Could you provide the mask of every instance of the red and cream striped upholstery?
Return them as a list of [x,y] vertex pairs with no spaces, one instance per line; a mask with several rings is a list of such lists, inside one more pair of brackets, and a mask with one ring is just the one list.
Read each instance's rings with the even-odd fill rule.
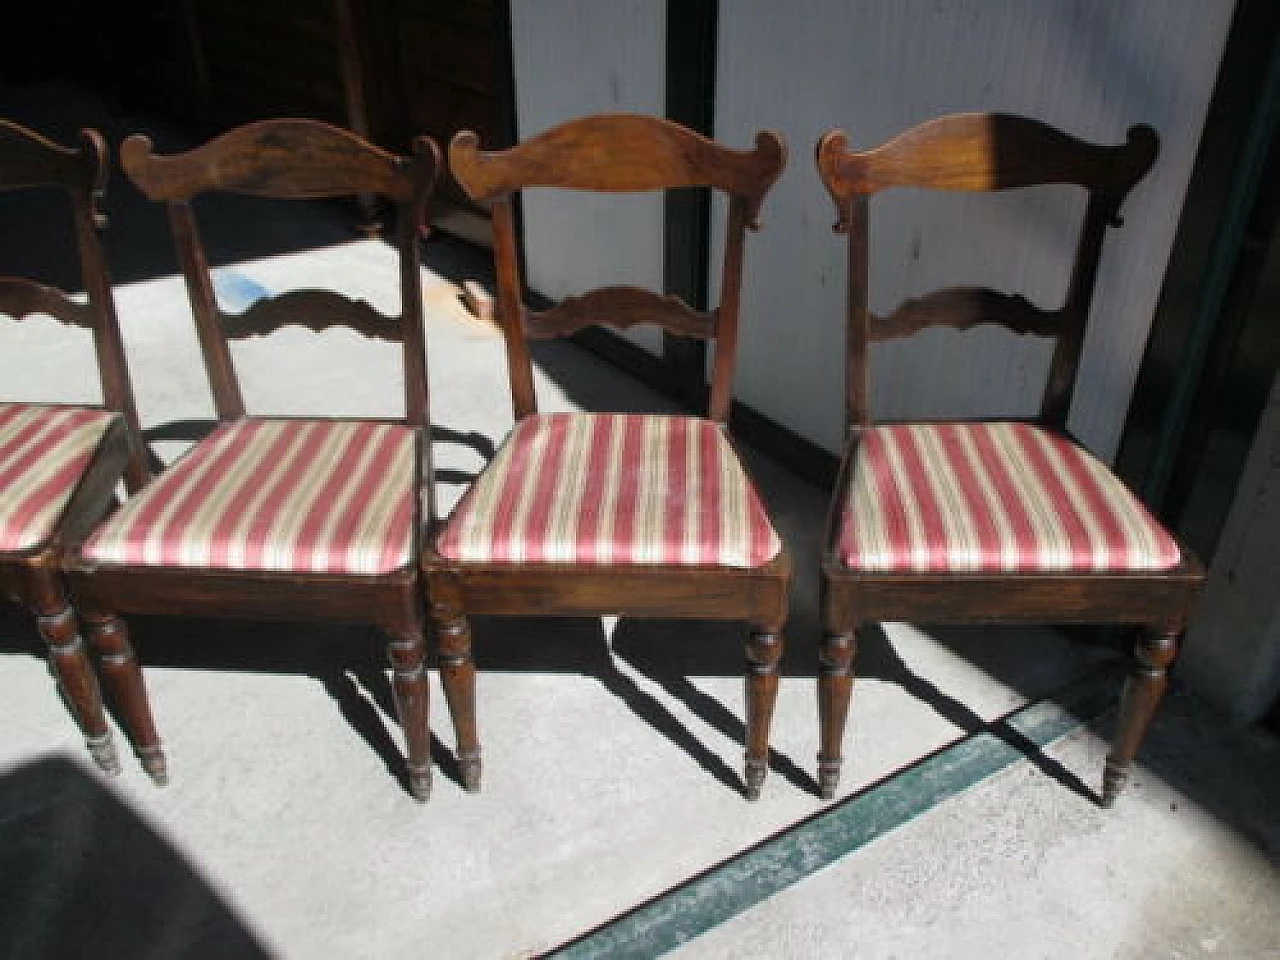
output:
[[403,568],[410,562],[416,513],[414,430],[400,425],[355,421],[245,419],[223,425],[121,508],[85,543],[84,554],[93,560],[116,564],[216,569],[376,575]]
[[50,538],[81,478],[93,460],[100,443],[116,414],[100,410],[77,407],[18,404],[0,404],[0,552],[20,552],[38,547]]
[[1110,571],[1167,569],[1179,563],[1179,548],[1137,499],[1099,460],[1058,434],[1024,423],[889,424],[865,431],[857,452],[837,546],[840,558],[850,568],[872,571]]
[[714,423],[696,418],[648,415],[558,413],[532,416],[519,422],[495,458],[452,513],[438,544],[441,555],[455,560],[488,563],[670,564],[751,567],[764,565],[778,554],[781,545],[731,446]]

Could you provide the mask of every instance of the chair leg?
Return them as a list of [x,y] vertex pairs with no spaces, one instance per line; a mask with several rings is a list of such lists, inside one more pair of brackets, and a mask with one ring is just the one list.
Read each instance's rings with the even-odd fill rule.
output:
[[818,690],[820,729],[820,751],[818,757],[819,784],[822,799],[832,799],[835,795],[841,773],[843,740],[854,677],[853,665],[857,644],[855,630],[844,632],[829,632],[824,635],[819,653],[820,667]]
[[424,802],[430,797],[432,781],[429,716],[429,690],[425,665],[426,655],[425,640],[421,628],[416,627],[391,636],[388,645],[388,655],[393,671],[393,687],[398,718],[405,736],[407,751],[407,764],[410,794],[418,801]]
[[31,573],[32,603],[37,620],[39,632],[49,651],[49,662],[57,682],[86,739],[87,747],[96,764],[105,772],[113,776],[121,773],[121,766],[106,718],[99,686],[80,633],[76,615],[69,603],[64,586],[56,573],[46,569],[33,569]]
[[98,657],[107,690],[117,708],[143,767],[157,785],[162,786],[168,782],[167,763],[152,716],[142,674],[128,637],[128,631],[122,619],[116,615],[84,612],[86,635]]
[[475,670],[469,624],[464,614],[452,604],[438,601],[433,604],[432,615],[438,637],[441,679],[455,731],[457,756],[464,789],[470,792],[479,792],[481,779],[481,751],[478,738],[475,704]]
[[1177,653],[1179,631],[1160,632],[1144,630],[1135,645],[1133,670],[1125,685],[1115,737],[1104,767],[1102,802],[1105,807],[1112,805],[1126,782],[1130,768],[1168,683],[1168,670]]
[[779,682],[779,662],[784,649],[780,626],[753,627],[746,646],[747,666],[746,688],[747,714],[747,743],[744,775],[747,799],[754,800],[759,797],[767,771],[769,756],[769,735]]

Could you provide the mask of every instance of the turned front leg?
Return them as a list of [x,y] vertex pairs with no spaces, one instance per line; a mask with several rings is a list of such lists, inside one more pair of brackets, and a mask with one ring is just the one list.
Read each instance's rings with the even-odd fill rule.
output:
[[397,713],[406,741],[409,790],[414,799],[424,802],[430,797],[432,782],[432,770],[430,750],[429,690],[426,672],[426,655],[425,638],[420,628],[413,628],[391,636],[388,645],[388,655],[393,671],[393,689]]
[[144,768],[156,784],[162,786],[168,782],[167,763],[152,716],[141,670],[129,640],[126,625],[117,615],[84,612],[87,637],[98,657],[105,684]]
[[1179,631],[1154,632],[1144,629],[1135,646],[1133,670],[1125,685],[1113,745],[1105,763],[1102,801],[1104,806],[1110,806],[1121,791],[1128,777],[1130,767],[1144,738],[1155,711],[1168,685],[1168,670],[1176,656]]
[[56,573],[46,569],[31,570],[32,602],[40,635],[47,646],[50,666],[67,703],[84,734],[89,752],[98,766],[108,774],[119,775],[121,767],[104,711],[100,689],[79,630],[77,618],[69,603],[65,589]]
[[779,627],[753,627],[746,647],[747,663],[746,690],[747,712],[747,743],[745,763],[745,782],[747,799],[758,799],[767,772],[769,757],[769,735],[777,694],[779,678],[779,664],[783,650],[783,642]]
[[841,773],[843,739],[854,676],[853,665],[857,645],[855,633],[852,629],[846,632],[829,632],[824,635],[819,651],[820,667],[818,690],[820,729],[820,751],[818,757],[819,783],[821,795],[826,800],[835,796]]
[[480,787],[482,765],[476,718],[475,695],[475,672],[469,623],[458,603],[442,598],[432,602],[432,615],[438,640],[441,679],[455,731],[457,756],[463,787],[469,792],[477,792]]

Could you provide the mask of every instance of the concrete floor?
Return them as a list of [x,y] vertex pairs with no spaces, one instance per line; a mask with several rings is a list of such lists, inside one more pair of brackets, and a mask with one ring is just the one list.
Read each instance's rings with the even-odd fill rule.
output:
[[[743,630],[735,625],[569,620],[480,620],[476,625],[479,706],[486,765],[483,793],[467,796],[453,777],[452,734],[438,686],[433,686],[439,774],[430,804],[413,804],[401,785],[400,745],[379,641],[369,630],[154,617],[131,620],[170,761],[172,784],[157,790],[132,761],[110,782],[94,771],[46,673],[33,627],[22,612],[0,607],[0,690],[4,691],[5,735],[0,740],[0,955],[21,956],[527,957],[550,951],[825,809],[815,794],[816,545],[825,497],[776,463],[752,454],[751,465],[800,563],[775,726],[773,769],[759,803],[741,798]],[[688,957],[1273,957],[1279,955],[1280,745],[1259,733],[1229,729],[1194,698],[1178,690],[1169,698],[1127,792],[1110,812],[1094,804],[1109,718],[1075,731],[679,948]],[[865,642],[849,733],[850,758],[841,800],[882,787],[918,759],[979,732],[1014,709],[1068,687],[1116,658],[1116,651],[1055,630],[935,630],[892,624]],[[167,460],[203,430],[212,414],[182,285],[175,277],[161,217],[117,186],[113,243],[120,311],[144,425]],[[511,425],[500,340],[456,306],[456,281],[485,269],[472,253],[440,238],[427,244],[430,377],[446,508]],[[278,207],[256,216],[246,247],[219,239],[224,225],[244,225],[240,206],[213,222],[222,293],[232,307],[256,290],[324,283],[393,309],[395,260],[382,243],[350,240],[339,210],[324,207],[313,222]],[[344,333],[294,329],[237,350],[250,408],[260,412],[386,414],[400,409],[395,349]],[[94,395],[88,349],[76,331],[38,321],[0,327],[0,395],[72,399]],[[537,357],[543,408],[663,409],[663,401],[571,345],[542,348]],[[20,261],[36,256],[22,241],[2,245]],[[262,260],[271,240],[292,252]]]

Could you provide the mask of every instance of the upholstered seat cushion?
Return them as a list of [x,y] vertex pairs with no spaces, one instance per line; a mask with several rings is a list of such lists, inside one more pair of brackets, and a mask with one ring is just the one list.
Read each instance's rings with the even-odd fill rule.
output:
[[266,419],[246,419],[223,425],[129,501],[89,538],[83,552],[91,559],[116,564],[309,573],[378,575],[405,567],[411,559],[416,512],[414,431],[404,426],[376,422]]
[[720,428],[708,421],[678,416],[558,413],[530,416],[519,422],[493,460],[451,515],[438,543],[441,555],[455,560],[488,563],[664,564],[751,567],[764,565],[778,554],[781,545],[753,488]]
[[92,462],[105,433],[117,414],[80,407],[0,403],[0,552],[21,552],[37,548],[52,536],[80,480]]
[[1179,548],[1130,491],[1097,459],[1061,435],[1027,423],[890,424],[864,431],[855,458],[838,541],[838,555],[848,567],[871,571],[1112,571],[1168,569],[1179,563]]

